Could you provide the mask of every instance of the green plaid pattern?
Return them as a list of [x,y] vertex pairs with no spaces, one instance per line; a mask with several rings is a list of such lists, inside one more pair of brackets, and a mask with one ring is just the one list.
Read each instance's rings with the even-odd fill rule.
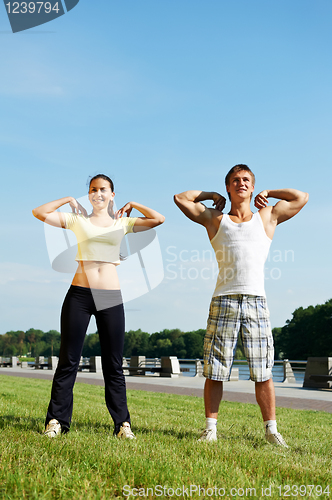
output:
[[226,295],[213,297],[210,306],[207,328],[204,344],[204,376],[210,379],[218,381],[225,381],[229,380],[239,333],[242,339],[245,355],[248,362],[250,373],[250,379],[256,382],[262,382],[272,378],[272,369],[274,362],[274,348],[268,310],[265,297],[249,295]]

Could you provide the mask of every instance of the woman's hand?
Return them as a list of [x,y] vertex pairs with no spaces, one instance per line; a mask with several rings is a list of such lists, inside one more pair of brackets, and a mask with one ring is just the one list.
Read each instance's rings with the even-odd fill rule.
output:
[[129,217],[133,208],[137,210],[144,216],[142,217],[138,217],[133,228],[133,232],[137,232],[156,227],[164,222],[165,218],[164,216],[152,209],[134,201],[132,201],[127,203],[120,209],[116,212],[115,216],[117,219],[122,217],[125,213]]
[[69,204],[72,210],[72,212],[77,214],[78,216],[80,212],[81,213],[86,217],[88,216],[86,209],[74,198],[73,197],[69,203]]
[[131,202],[129,202],[127,203],[115,213],[115,217],[116,219],[121,218],[126,212],[127,217],[129,217],[133,207],[132,206]]
[[269,194],[267,190],[263,190],[255,197],[254,204],[256,208],[260,209],[265,208],[268,204],[268,198]]

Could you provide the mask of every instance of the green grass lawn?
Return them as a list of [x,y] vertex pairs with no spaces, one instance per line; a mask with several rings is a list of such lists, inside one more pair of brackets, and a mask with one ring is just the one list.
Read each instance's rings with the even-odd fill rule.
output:
[[332,414],[321,412],[278,409],[278,428],[291,448],[287,450],[269,444],[265,441],[259,409],[256,405],[222,402],[218,424],[219,441],[212,443],[198,443],[197,439],[205,423],[202,398],[137,391],[127,391],[133,430],[137,437],[135,441],[120,441],[112,436],[113,426],[104,402],[103,388],[79,383],[75,386],[73,419],[70,433],[54,439],[43,438],[44,421],[52,382],[35,379],[26,379],[0,375],[0,499],[73,499],[77,500],[127,498],[155,498],[328,498],[332,497]]

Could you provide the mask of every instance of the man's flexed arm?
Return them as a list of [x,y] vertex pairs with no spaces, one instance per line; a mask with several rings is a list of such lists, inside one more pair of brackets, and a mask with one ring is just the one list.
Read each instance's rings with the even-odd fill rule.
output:
[[191,190],[175,195],[174,200],[176,204],[180,209],[189,219],[206,227],[211,220],[213,210],[206,207],[200,202],[208,200],[213,200],[213,204],[216,210],[220,211],[221,213],[225,206],[226,200],[223,196],[216,192],[205,192],[197,190]]
[[268,198],[275,198],[280,200],[270,210],[270,221],[276,225],[281,223],[295,216],[304,206],[308,202],[309,194],[295,189],[280,189],[278,190],[265,190],[259,193],[255,198],[255,206],[259,209],[264,209],[268,203]]

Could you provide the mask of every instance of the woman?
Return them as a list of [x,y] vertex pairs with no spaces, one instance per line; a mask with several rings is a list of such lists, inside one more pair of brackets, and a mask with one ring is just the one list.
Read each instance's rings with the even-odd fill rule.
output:
[[[116,266],[120,264],[120,244],[123,236],[129,232],[135,232],[155,227],[163,223],[165,219],[161,214],[136,202],[129,202],[114,214],[112,207],[115,194],[112,180],[104,174],[98,174],[91,179],[89,186],[89,200],[93,208],[92,213],[88,216],[85,209],[72,197],[66,197],[43,205],[33,210],[33,215],[40,220],[54,226],[72,230],[76,235],[78,246],[77,260],[78,267],[70,288],[64,301],[61,314],[61,344],[58,366],[54,376],[50,401],[45,424],[45,436],[52,437],[69,431],[73,406],[73,388],[77,373],[85,336],[91,315],[95,315],[100,340],[103,375],[105,383],[105,398],[107,407],[114,422],[114,434],[120,438],[136,439],[130,428],[130,418],[127,406],[125,380],[122,368],[125,324],[124,319],[124,312]],[[57,209],[68,203],[73,213],[58,212]],[[129,217],[133,208],[137,209],[144,217],[133,218]]]

